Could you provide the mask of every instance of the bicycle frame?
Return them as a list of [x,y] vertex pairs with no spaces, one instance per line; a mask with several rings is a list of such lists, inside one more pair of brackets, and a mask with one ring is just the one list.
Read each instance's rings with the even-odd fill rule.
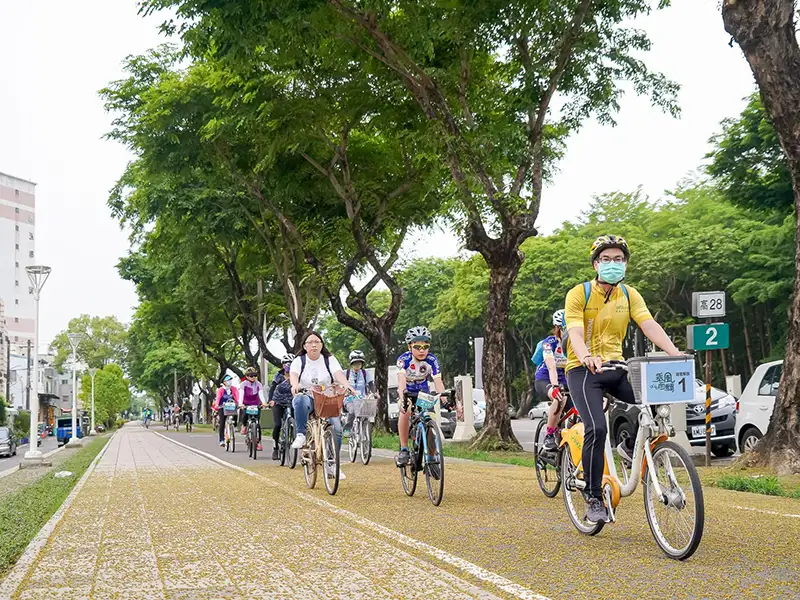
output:
[[[659,484],[651,450],[659,443],[667,439],[671,426],[668,417],[653,417],[649,405],[636,405],[640,408],[639,423],[635,443],[630,477],[625,470],[623,480],[618,475],[609,436],[606,435],[604,453],[604,473],[602,483],[608,506],[611,522],[615,521],[615,510],[621,499],[634,493],[642,479],[644,469],[648,469],[657,494],[663,497],[663,492]],[[562,446],[567,445],[578,470],[582,469],[582,452],[584,437],[584,423],[581,422],[568,429],[562,431]],[[575,486],[579,489],[585,489],[586,483],[582,480],[575,480]],[[646,439],[649,443],[645,444]]]

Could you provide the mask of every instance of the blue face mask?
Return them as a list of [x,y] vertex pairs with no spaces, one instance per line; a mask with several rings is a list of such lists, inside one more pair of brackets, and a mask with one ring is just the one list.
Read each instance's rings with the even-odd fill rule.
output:
[[624,278],[626,270],[626,264],[613,262],[607,263],[603,263],[599,263],[598,274],[601,280],[610,284],[615,284],[619,282]]

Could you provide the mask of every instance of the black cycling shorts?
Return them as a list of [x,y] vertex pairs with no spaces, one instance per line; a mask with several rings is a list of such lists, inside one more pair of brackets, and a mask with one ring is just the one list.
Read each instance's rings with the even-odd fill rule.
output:
[[[538,396],[543,400],[548,402],[552,402],[547,393],[550,383],[548,380],[536,380],[535,383],[534,388]],[[561,409],[564,411],[571,409],[574,405],[572,401],[571,396],[567,395],[567,400],[564,407]]]

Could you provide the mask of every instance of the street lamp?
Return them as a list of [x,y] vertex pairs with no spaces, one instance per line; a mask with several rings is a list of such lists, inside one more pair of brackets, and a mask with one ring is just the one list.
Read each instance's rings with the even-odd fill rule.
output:
[[24,457],[24,462],[30,464],[42,464],[43,456],[38,446],[39,399],[38,395],[39,387],[38,372],[39,354],[38,350],[39,342],[39,300],[41,290],[51,271],[51,267],[35,265],[26,267],[26,271],[33,289],[35,309],[35,327],[33,373],[33,392],[30,404],[30,417],[29,448]]
[[89,435],[96,435],[97,433],[95,427],[95,414],[94,391],[94,381],[95,375],[98,369],[96,368],[89,368],[89,374],[90,372],[92,386],[91,391],[91,429]]
[[81,340],[84,336],[82,333],[69,333],[67,334],[72,350],[72,364],[73,378],[72,401],[72,425],[71,436],[66,447],[79,447],[83,444],[77,436],[77,379],[76,375],[77,371],[77,358],[76,354],[78,345]]

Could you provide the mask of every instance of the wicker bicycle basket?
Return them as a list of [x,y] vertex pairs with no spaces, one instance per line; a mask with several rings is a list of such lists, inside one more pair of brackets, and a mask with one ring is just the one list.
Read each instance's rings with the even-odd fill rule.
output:
[[332,418],[340,415],[346,393],[345,390],[339,389],[335,387],[326,387],[323,389],[312,388],[314,403],[314,411],[318,418]]

